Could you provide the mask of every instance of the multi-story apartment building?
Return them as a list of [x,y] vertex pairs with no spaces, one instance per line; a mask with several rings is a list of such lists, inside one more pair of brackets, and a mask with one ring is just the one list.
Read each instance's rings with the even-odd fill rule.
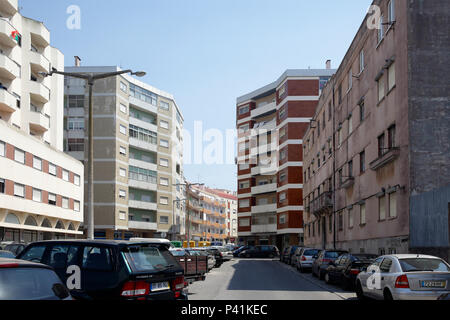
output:
[[83,232],[78,231],[83,218],[83,164],[63,153],[63,109],[63,78],[59,76],[43,77],[52,67],[64,68],[64,56],[59,50],[50,46],[50,33],[43,23],[24,17],[19,13],[17,0],[0,1],[0,240],[16,241],[20,240],[28,242],[45,239],[74,237]]
[[449,34],[437,35],[435,31],[447,28],[448,13],[440,9],[448,6],[447,1],[405,1],[383,0],[372,3],[381,9],[381,17],[376,29],[368,28],[370,13],[360,27],[337,72],[323,90],[312,122],[304,137],[304,161],[305,245],[314,247],[340,248],[358,252],[385,253],[428,252],[448,259],[450,233],[450,163],[449,54]]
[[327,69],[319,70],[287,70],[277,81],[237,99],[238,159],[238,235],[240,243],[255,244],[276,244],[280,249],[287,245],[303,243],[303,217],[302,138],[314,113],[321,89],[334,72],[328,63]]
[[[183,116],[172,95],[126,75],[96,81],[93,92],[94,116],[94,200],[95,238],[126,239],[132,237],[168,237],[170,233],[176,232],[176,223],[184,219],[183,207],[176,200],[184,197],[182,184],[183,180],[182,140]],[[87,136],[88,96],[86,85],[82,79],[66,78],[65,87],[65,151],[82,161],[87,161]],[[77,66],[64,68],[66,72],[92,74],[118,71],[119,67],[90,67]]]
[[223,198],[226,203],[226,212],[227,216],[226,223],[227,227],[226,229],[227,239],[226,239],[228,243],[235,243],[238,235],[237,230],[238,217],[237,216],[237,192],[233,191],[233,192],[223,189],[213,189],[217,195]]
[[197,241],[225,242],[229,239],[228,232],[228,208],[229,200],[233,200],[233,196],[221,191],[199,186],[191,186],[186,196],[189,200],[187,204],[186,229],[186,239]]

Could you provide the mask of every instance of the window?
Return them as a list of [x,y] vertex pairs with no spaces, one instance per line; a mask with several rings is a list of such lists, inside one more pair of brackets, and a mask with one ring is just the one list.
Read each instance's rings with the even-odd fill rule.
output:
[[339,213],[338,220],[339,231],[342,231],[343,229],[343,215],[342,211]]
[[248,208],[250,206],[250,202],[249,199],[244,199],[246,200],[240,200],[239,203],[239,207],[242,208]]
[[62,208],[67,209],[69,208],[69,199],[64,197],[62,199]]
[[329,232],[331,233],[333,229],[333,219],[331,215],[328,217],[328,222]]
[[126,135],[127,129],[124,125],[120,125],[120,133],[124,135]]
[[340,146],[342,144],[343,140],[343,135],[342,128],[338,129],[338,145]]
[[86,270],[103,271],[112,271],[113,267],[111,250],[109,248],[101,247],[84,247],[83,254],[82,268]]
[[121,80],[120,85],[120,90],[126,93],[127,93],[127,85],[123,82]]
[[396,17],[395,16],[395,0],[391,0],[388,4],[388,22],[392,25],[395,21]]
[[129,134],[131,138],[133,138],[156,145],[157,143],[157,133],[155,133],[155,132],[131,125],[129,127]]
[[126,155],[127,154],[126,147],[120,146],[120,154],[122,155]]
[[240,164],[239,166],[239,170],[245,170],[249,169],[249,164],[247,163],[245,164]]
[[360,153],[360,173],[364,173],[365,171],[365,151],[364,151]]
[[384,98],[385,94],[385,86],[384,77],[382,76],[377,80],[378,90],[378,101],[380,101]]
[[396,127],[397,126],[393,125],[388,128],[388,148],[391,149],[396,147],[395,144],[395,135]]
[[286,134],[286,129],[285,127],[281,129],[280,128],[279,135],[280,139],[283,138]]
[[169,111],[169,107],[170,107],[169,103],[162,101],[160,101],[159,105],[160,109],[167,111]]
[[386,198],[384,195],[381,197],[379,197],[379,220],[381,221],[386,219],[386,211],[385,204]]
[[80,202],[78,201],[74,201],[74,211],[79,212],[80,212]]
[[246,124],[239,127],[240,132],[238,133],[246,133],[248,130],[249,132],[250,126],[249,124]]
[[42,191],[37,189],[33,189],[32,197],[33,201],[40,202],[42,202]]
[[338,179],[339,185],[342,185],[343,179],[343,169],[340,169],[338,172]]
[[388,273],[389,272],[393,262],[392,261],[391,259],[385,258],[381,264],[380,267],[380,271],[384,273]]
[[360,122],[363,122],[365,118],[365,105],[363,100],[359,105],[360,115]]
[[391,64],[388,69],[388,89],[389,91],[393,89],[396,83],[395,74],[395,62]]
[[247,181],[240,182],[239,185],[239,189],[246,189],[250,188],[250,183],[247,179]]
[[280,121],[282,118],[283,120],[286,114],[286,107],[283,106],[279,111],[279,117]]
[[160,127],[165,129],[169,129],[169,123],[167,121],[161,120],[160,121]]
[[398,217],[397,216],[397,205],[396,196],[396,192],[389,194],[389,217],[392,218]]
[[161,139],[160,142],[160,146],[165,148],[169,148],[169,142],[170,141]]
[[281,192],[279,198],[280,202],[282,202],[286,200],[286,194],[284,191],[282,194]]
[[19,162],[23,164],[25,164],[25,152],[21,150],[16,148],[15,150],[14,157],[15,161]]
[[366,213],[365,209],[366,211],[365,203],[360,205],[360,225],[365,225],[366,223]]
[[341,104],[342,102],[342,84],[340,84],[338,88],[338,93],[337,91],[338,97],[338,103]]
[[33,168],[37,169],[38,170],[42,171],[42,159],[41,159],[37,157],[33,157]]
[[350,69],[348,75],[348,89],[349,91],[352,87],[352,82],[353,76],[352,69]]
[[159,223],[162,224],[168,224],[169,222],[169,217],[167,216],[160,216],[160,220]]
[[160,204],[164,205],[168,205],[168,201],[169,201],[168,197],[160,197]]
[[363,71],[365,67],[364,54],[364,50],[361,50],[359,56],[359,71],[360,73],[363,72]]
[[20,197],[24,198],[25,196],[25,186],[20,184],[15,183],[14,186],[14,196]]
[[329,102],[328,107],[328,121],[331,121],[332,117],[332,104],[333,103]]
[[349,209],[348,210],[348,218],[349,228],[353,228],[354,224],[353,215],[353,209],[351,208]]
[[288,223],[288,218],[287,214],[283,214],[279,216],[279,222],[280,224],[284,224]]
[[160,185],[167,186],[169,185],[169,179],[167,178],[162,178],[161,176],[160,181]]
[[157,183],[157,172],[155,171],[149,170],[147,169],[130,166],[129,169],[129,179],[137,181],[141,181],[150,183],[155,184]]
[[50,163],[49,164],[49,174],[54,175],[52,176],[56,176],[56,166],[54,164]]
[[239,115],[241,115],[245,114],[249,112],[249,105],[247,105],[242,107],[241,107],[237,110],[239,110]]
[[119,198],[125,199],[126,197],[126,191],[121,189],[120,191],[119,189]]
[[169,160],[161,158],[160,159],[160,166],[167,167],[169,166]]
[[0,178],[0,193],[4,194],[5,192],[5,180]]
[[385,16],[381,15],[379,20],[378,29],[378,44],[383,40],[384,36],[384,21],[384,17]]
[[382,157],[384,153],[385,149],[385,137],[384,133],[378,137],[378,157]]
[[5,157],[6,151],[6,146],[4,142],[0,141],[0,156]]
[[68,181],[69,181],[69,171],[63,169],[62,172],[62,176],[63,180]]
[[348,120],[348,134],[350,135],[352,133],[353,129],[352,119],[352,115],[349,115]]
[[120,176],[122,177],[126,177],[126,169],[122,168],[120,168],[119,171]]
[[70,138],[66,141],[68,141],[67,146],[67,150],[70,152],[75,152],[84,151],[84,139],[70,139]]
[[280,153],[280,159],[282,160],[286,159],[287,153],[286,148],[284,151],[283,149]]
[[70,96],[66,96],[66,108],[84,108],[85,100],[85,96],[83,95],[68,95]]
[[[119,219],[122,220],[126,220],[126,212],[122,211],[119,211]],[[132,217],[130,215],[130,221]]]
[[248,218],[241,218],[243,219],[239,219],[239,226],[242,227],[246,227],[250,226],[250,219]]
[[51,193],[49,193],[48,198],[48,204],[51,205],[56,206],[57,202],[56,201],[56,195]]
[[348,175],[349,177],[353,177],[353,160],[352,160],[348,162]]
[[85,129],[85,121],[84,117],[74,117],[72,118],[68,118],[67,121],[67,129],[70,131],[81,131]]
[[120,111],[125,114],[127,114],[127,106],[121,103],[120,104]]
[[281,173],[280,176],[280,182],[282,182],[286,180],[286,173]]

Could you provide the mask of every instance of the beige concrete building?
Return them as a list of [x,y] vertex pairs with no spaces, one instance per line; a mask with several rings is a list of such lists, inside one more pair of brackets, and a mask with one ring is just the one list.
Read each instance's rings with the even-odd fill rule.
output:
[[63,77],[57,76],[43,78],[40,73],[49,71],[53,68],[64,68],[64,56],[59,50],[50,46],[50,33],[43,23],[23,16],[19,13],[17,0],[0,1],[0,240],[31,241],[42,239],[73,237],[82,233],[78,230],[83,218],[83,164],[63,153],[63,111],[61,107],[63,103]]
[[[126,239],[132,237],[168,237],[170,233],[182,232],[181,228],[176,227],[184,218],[183,206],[175,200],[183,198],[183,188],[176,185],[183,182],[183,154],[182,141],[183,117],[172,95],[162,91],[126,75],[95,82],[93,97],[94,103],[94,192],[95,238]],[[65,78],[65,151],[82,161],[87,162],[87,143],[85,139],[87,124],[88,91],[83,80]],[[118,67],[78,67],[65,67],[66,72],[89,74],[119,71]]]

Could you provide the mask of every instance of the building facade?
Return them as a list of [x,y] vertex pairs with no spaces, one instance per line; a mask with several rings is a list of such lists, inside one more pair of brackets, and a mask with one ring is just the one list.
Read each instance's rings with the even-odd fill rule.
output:
[[23,16],[19,13],[17,0],[0,1],[0,230],[0,241],[23,241],[27,242],[60,238],[71,238],[81,234],[79,227],[83,220],[83,164],[63,153],[63,111],[61,107],[63,103],[63,80],[62,76],[44,77],[41,73],[48,73],[53,68],[64,68],[64,56],[59,50],[50,46],[50,33],[43,23]]
[[[182,139],[183,117],[172,95],[162,91],[126,75],[96,81],[93,92],[94,116],[94,194],[95,238],[126,239],[133,237],[167,237],[181,231],[175,226],[185,218],[182,208],[177,201],[183,198],[183,156]],[[81,161],[87,163],[87,139],[88,89],[83,80],[72,78],[65,78],[65,129],[64,133],[65,151]],[[65,68],[66,72],[92,74],[118,71],[119,67],[89,67],[78,66]]]
[[260,244],[268,244],[277,245],[280,249],[288,245],[301,244],[303,240],[303,172],[302,138],[314,113],[322,87],[334,72],[328,65],[328,69],[318,70],[287,70],[277,81],[237,99],[238,159],[238,234],[239,242],[251,245]]
[[231,202],[236,202],[237,198],[230,194],[221,190],[212,189],[201,186],[191,186],[187,192],[186,198],[190,200],[187,202],[186,231],[186,239],[197,241],[205,241],[226,243],[230,241],[228,222],[231,215],[229,215],[229,208],[232,208]]
[[[437,38],[434,33],[448,23],[448,13],[441,10],[447,3],[443,1],[428,2],[383,0],[372,3],[381,9],[381,16],[375,29],[368,28],[370,13],[359,29],[337,72],[323,90],[313,120],[304,137],[304,161],[305,245],[320,248],[338,248],[353,251],[379,254],[419,252],[436,254],[448,259],[450,219],[450,168],[449,130],[450,124],[448,66],[449,34]],[[431,55],[444,63],[438,65],[426,60]]]

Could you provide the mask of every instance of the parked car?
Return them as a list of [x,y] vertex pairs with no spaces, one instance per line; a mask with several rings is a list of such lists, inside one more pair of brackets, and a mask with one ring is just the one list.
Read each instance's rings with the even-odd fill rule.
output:
[[290,264],[291,266],[295,266],[297,265],[297,261],[300,256],[301,251],[303,248],[304,247],[297,246],[295,249],[295,250],[290,259]]
[[289,246],[284,248],[283,248],[280,254],[280,262],[285,262],[285,255],[286,257],[288,250],[289,252],[290,247]]
[[450,265],[440,258],[426,255],[406,254],[400,254],[396,255],[386,255],[378,258],[368,267],[366,271],[360,272],[357,278],[356,289],[357,298],[362,299],[369,297],[376,299],[393,300],[435,300],[444,295],[450,293]]
[[203,248],[194,248],[193,250],[201,255],[209,257],[208,258],[208,272],[213,269],[216,263],[215,256],[209,253]]
[[15,256],[12,252],[3,250],[0,250],[0,258],[5,258],[14,259],[15,257]]
[[318,277],[322,280],[324,279],[325,274],[330,262],[333,262],[341,255],[349,252],[342,250],[323,250],[318,253],[318,255],[313,257],[314,260],[312,264],[312,275]]
[[4,244],[3,250],[12,252],[14,255],[15,256],[19,255],[25,248],[28,245],[24,243],[15,242],[11,242],[5,245]]
[[213,246],[212,248],[218,249],[222,254],[223,261],[230,261],[233,257],[233,252],[231,251],[227,248],[223,246]]
[[308,248],[302,248],[300,252],[299,256],[297,259],[297,269],[302,273],[308,271],[306,270],[311,270],[313,261],[313,256],[318,255],[318,254],[320,250],[316,249]]
[[325,272],[324,278],[326,283],[335,283],[339,284],[342,288],[347,289],[355,289],[356,279],[357,275],[363,270],[365,270],[368,266],[374,262],[378,255],[372,254],[352,254],[348,253],[340,256],[333,262],[333,261],[330,262],[328,267]]
[[287,250],[283,253],[283,262],[287,264],[291,264],[292,256],[293,256],[295,252],[298,247],[299,246],[289,246]]
[[233,257],[238,257],[240,252],[241,252],[248,249],[252,248],[252,246],[242,246],[240,247],[234,251],[233,252]]
[[57,274],[53,271],[51,267],[41,264],[15,259],[0,258],[0,300],[71,300],[72,298],[68,290],[61,281]]
[[278,248],[272,245],[258,245],[256,246],[251,248],[243,251],[239,253],[239,257],[246,258],[273,258],[278,256],[279,254]]
[[207,256],[201,254],[197,251],[195,251],[191,248],[182,249],[178,248],[171,248],[169,250],[177,261],[183,268],[185,281],[189,283],[192,283],[196,281],[204,281],[206,278],[206,274],[208,271],[208,260]]
[[223,263],[224,261],[222,252],[216,248],[209,247],[206,249],[209,254],[214,255],[216,262],[215,266],[216,268],[220,267]]
[[77,299],[86,300],[102,299],[155,300],[187,299],[183,269],[169,252],[170,242],[164,239],[147,239],[142,241],[84,240],[61,240],[37,242],[30,244],[17,258],[29,261],[42,263],[53,267],[64,284],[75,271],[80,269],[80,287],[72,289],[68,284],[72,296]]

